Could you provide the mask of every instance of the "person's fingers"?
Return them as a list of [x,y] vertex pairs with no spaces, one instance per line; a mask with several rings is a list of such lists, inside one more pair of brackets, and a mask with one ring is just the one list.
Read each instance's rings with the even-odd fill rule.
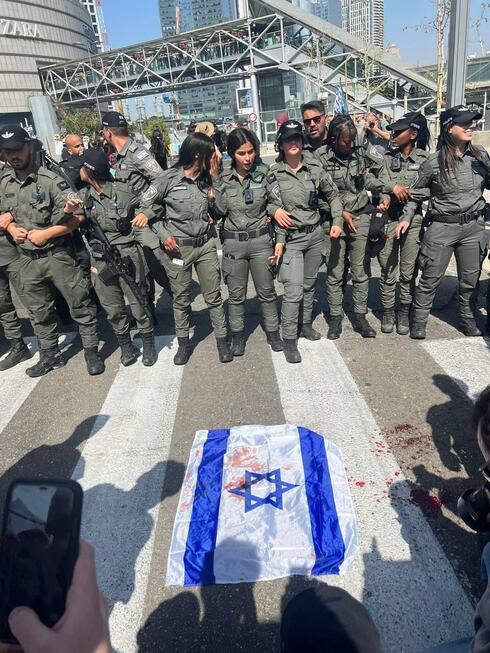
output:
[[43,624],[41,622],[35,612],[29,608],[25,607],[18,607],[13,610],[9,616],[8,623],[13,634],[19,642],[25,653],[30,653],[30,651],[35,651],[48,649],[48,644],[54,635],[52,631]]

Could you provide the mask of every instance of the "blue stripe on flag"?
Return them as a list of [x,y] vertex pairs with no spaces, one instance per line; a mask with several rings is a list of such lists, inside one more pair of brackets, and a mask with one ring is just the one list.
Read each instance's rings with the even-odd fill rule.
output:
[[311,571],[312,575],[333,574],[338,574],[340,564],[344,561],[345,547],[337,515],[333,491],[323,437],[303,427],[298,427],[305,479],[305,487],[309,509],[312,536],[316,557],[316,562]]
[[222,488],[223,466],[223,459],[227,449],[230,430],[210,430],[203,448],[203,453],[198,471],[191,518],[184,556],[184,585],[214,584],[214,555],[218,526],[218,518]]

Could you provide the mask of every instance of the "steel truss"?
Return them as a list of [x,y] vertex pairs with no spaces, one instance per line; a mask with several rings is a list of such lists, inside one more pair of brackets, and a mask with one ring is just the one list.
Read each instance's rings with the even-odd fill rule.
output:
[[250,17],[183,33],[166,40],[155,40],[93,56],[86,59],[39,68],[44,91],[56,102],[71,105],[87,105],[99,100],[122,99],[248,78],[253,72],[259,76],[278,71],[291,71],[318,88],[319,93],[335,94],[341,81],[352,106],[360,109],[370,104],[389,103],[414,109],[431,103],[435,96],[435,86],[432,81],[410,70],[397,59],[372,46],[366,44],[340,29],[307,13],[282,0],[248,0]]

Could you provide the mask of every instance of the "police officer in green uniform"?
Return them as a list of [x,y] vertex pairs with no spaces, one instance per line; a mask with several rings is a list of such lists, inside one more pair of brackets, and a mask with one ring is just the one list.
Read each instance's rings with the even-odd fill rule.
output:
[[261,306],[267,340],[273,351],[282,351],[283,347],[279,334],[279,322],[274,277],[269,258],[274,253],[270,221],[267,211],[267,198],[266,177],[269,167],[260,161],[260,145],[255,134],[248,129],[237,128],[228,135],[227,150],[232,160],[231,170],[226,171],[215,183],[216,208],[223,217],[220,234],[223,245],[222,272],[229,292],[229,320],[232,333],[232,348],[234,357],[243,355],[245,348],[244,320],[249,270],[252,277]]
[[173,362],[177,365],[184,365],[191,355],[190,334],[192,269],[195,269],[204,299],[209,309],[217,345],[220,362],[229,362],[234,358],[227,340],[227,327],[220,287],[220,267],[217,251],[214,226],[210,224],[209,212],[213,201],[211,166],[216,168],[212,171],[218,174],[214,141],[204,134],[194,133],[187,136],[181,146],[177,163],[164,173],[163,181],[159,185],[158,200],[164,204],[165,216],[161,238],[166,252],[165,265],[172,289],[175,326],[179,346]]
[[[279,128],[276,140],[279,151],[278,161],[271,168],[266,178],[268,187],[269,199],[268,211],[276,223],[276,242],[274,255],[271,259],[279,268],[279,280],[284,286],[282,309],[282,335],[286,360],[291,363],[301,362],[301,356],[297,346],[298,334],[310,340],[318,340],[322,335],[312,327],[312,318],[314,295],[318,272],[322,259],[324,235],[320,217],[320,209],[329,210],[335,220],[341,220],[342,206],[337,189],[329,174],[325,172],[319,162],[312,157],[305,158],[303,154],[304,134],[300,123],[289,119]],[[303,305],[300,328],[299,326],[301,301]]]
[[38,167],[34,160],[34,142],[24,130],[16,125],[6,125],[0,132],[0,145],[11,168],[0,179],[0,204],[2,213],[8,212],[12,220],[6,229],[16,243],[20,253],[19,271],[14,274],[14,283],[20,284],[22,299],[29,313],[39,344],[40,360],[25,372],[30,376],[35,377],[43,375],[53,369],[64,366],[65,362],[58,346],[58,330],[54,305],[54,287],[60,291],[68,304],[72,318],[77,322],[82,340],[87,368],[90,376],[104,372],[104,365],[98,353],[98,342],[96,309],[89,295],[89,282],[74,259],[66,238],[83,220],[72,213],[80,209],[81,199],[71,196],[67,182],[43,167]]
[[[127,184],[112,177],[107,157],[102,150],[90,149],[83,154],[83,164],[80,171],[81,179],[90,185],[84,195],[84,204],[98,223],[112,246],[116,247],[123,258],[134,273],[134,279],[145,294],[147,270],[141,246],[136,242],[132,227],[132,221],[138,210],[139,198],[135,196]],[[92,282],[100,301],[116,334],[121,350],[121,362],[125,367],[135,362],[140,352],[132,343],[128,318],[125,305],[126,295],[141,335],[143,346],[142,363],[146,366],[153,366],[157,359],[152,322],[123,279],[110,273],[105,262],[92,256]],[[89,236],[90,245],[96,249],[98,242]]]
[[350,116],[341,114],[336,116],[330,123],[327,135],[327,145],[317,150],[316,154],[325,171],[329,173],[339,190],[344,209],[342,216],[333,216],[330,229],[331,249],[327,264],[327,293],[330,315],[330,322],[327,336],[330,340],[339,338],[342,330],[342,319],[343,281],[345,270],[346,250],[349,258],[353,285],[354,327],[364,338],[373,338],[377,334],[366,319],[368,292],[369,266],[366,251],[371,215],[375,209],[368,196],[368,190],[379,196],[382,189],[382,182],[377,178],[383,163],[383,156],[372,146],[365,148],[356,146],[357,130]]
[[134,223],[136,239],[143,248],[145,258],[149,271],[149,280],[152,305],[154,300],[154,280],[171,295],[169,281],[165,273],[164,262],[165,257],[158,235],[161,224],[162,216],[154,203],[157,192],[157,183],[163,179],[164,171],[146,148],[129,137],[127,121],[123,115],[117,112],[112,111],[105,113],[102,117],[102,133],[104,138],[116,151],[117,166],[115,176],[117,180],[128,183],[135,194],[141,196],[140,211],[135,217]]
[[392,133],[390,149],[384,154],[384,164],[378,178],[383,182],[383,194],[379,208],[387,213],[386,235],[387,239],[378,257],[381,268],[380,293],[383,310],[381,327],[382,333],[392,333],[395,323],[395,295],[397,278],[399,269],[400,295],[400,306],[397,322],[397,333],[404,336],[410,332],[409,313],[415,289],[416,263],[419,252],[422,228],[422,204],[420,203],[407,231],[397,239],[396,230],[403,213],[404,204],[410,199],[409,188],[417,176],[421,166],[428,158],[429,133],[426,118],[418,112],[411,112],[386,127]]
[[406,204],[401,221],[398,226],[398,232],[403,233],[409,228],[410,222],[417,209],[417,200],[430,199],[426,218],[429,224],[421,245],[420,260],[421,275],[415,294],[410,337],[423,340],[426,336],[426,325],[437,288],[445,273],[453,252],[456,259],[459,284],[459,313],[461,329],[466,336],[478,336],[482,334],[476,324],[471,301],[477,284],[485,248],[483,210],[485,205],[484,190],[490,187],[490,158],[484,149],[471,143],[481,113],[473,111],[462,105],[458,105],[442,112],[440,116],[441,133],[438,151],[430,156],[422,166],[411,190],[413,199]]

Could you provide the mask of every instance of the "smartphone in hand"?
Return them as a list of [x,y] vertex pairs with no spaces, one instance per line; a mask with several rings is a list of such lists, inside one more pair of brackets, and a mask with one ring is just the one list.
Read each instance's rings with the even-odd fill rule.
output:
[[0,642],[17,643],[8,626],[8,616],[15,607],[26,606],[34,610],[45,625],[51,627],[58,622],[65,610],[66,595],[71,584],[75,564],[78,557],[83,493],[79,483],[69,480],[20,479],[13,482],[9,488],[5,507],[0,547]]

